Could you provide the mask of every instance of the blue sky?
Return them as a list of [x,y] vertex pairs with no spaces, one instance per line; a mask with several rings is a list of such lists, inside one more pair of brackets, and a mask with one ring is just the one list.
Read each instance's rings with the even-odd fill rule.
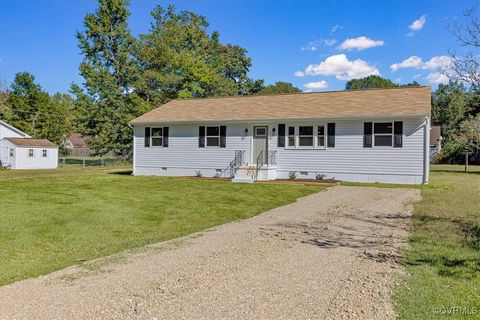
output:
[[[131,0],[130,9],[131,13],[130,26],[134,35],[148,31],[151,21],[150,12],[157,3],[166,6],[171,3],[181,10],[191,10],[207,17],[211,29],[220,32],[222,42],[238,44],[246,48],[253,62],[250,74],[252,78],[264,78],[267,84],[279,81],[291,82],[303,90],[334,90],[343,89],[347,79],[373,74],[379,74],[400,83],[405,83],[415,80],[422,84],[436,86],[447,79],[437,72],[437,68],[448,63],[448,49],[462,51],[446,28],[451,22],[462,20],[462,12],[476,3],[468,1],[294,1],[194,1],[171,1]],[[63,0],[0,0],[0,80],[9,85],[16,72],[25,71],[33,73],[42,87],[50,92],[67,92],[72,82],[82,83],[77,69],[82,58],[77,47],[75,31],[83,28],[83,16],[96,8],[96,0],[67,1]]]

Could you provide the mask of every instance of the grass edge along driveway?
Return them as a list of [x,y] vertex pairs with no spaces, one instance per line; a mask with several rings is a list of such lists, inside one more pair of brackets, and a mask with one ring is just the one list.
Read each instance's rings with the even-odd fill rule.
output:
[[422,200],[416,203],[412,219],[413,227],[409,247],[406,252],[404,261],[407,273],[394,290],[394,299],[400,319],[480,319],[480,313],[480,167],[469,167],[473,172],[465,174],[462,166],[444,165],[433,165],[429,185],[421,186]]
[[294,202],[297,198],[324,190],[319,186],[258,184],[234,184],[227,181],[211,181],[196,179],[179,179],[163,177],[130,177],[128,170],[89,168],[62,168],[55,170],[23,171],[0,171],[0,285],[52,272],[79,263],[148,244],[176,238],[231,221],[248,218],[273,208]]

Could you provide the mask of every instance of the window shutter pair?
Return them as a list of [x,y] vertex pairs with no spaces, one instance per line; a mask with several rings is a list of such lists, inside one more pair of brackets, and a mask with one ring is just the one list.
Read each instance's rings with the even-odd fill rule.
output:
[[[205,144],[206,136],[206,127],[204,126],[199,126],[198,145],[199,148],[205,148],[206,142]],[[220,126],[220,148],[226,148],[226,126]]]
[[[393,130],[394,136],[393,147],[397,148],[401,148],[403,145],[403,122],[401,121],[395,121],[394,124]],[[366,148],[372,148],[373,142],[373,123],[371,122],[365,122],[364,125],[364,132],[363,147]]]
[[[150,147],[151,135],[151,128],[149,127],[145,127],[144,142],[144,147]],[[169,127],[163,127],[163,147],[168,147],[169,145]]]

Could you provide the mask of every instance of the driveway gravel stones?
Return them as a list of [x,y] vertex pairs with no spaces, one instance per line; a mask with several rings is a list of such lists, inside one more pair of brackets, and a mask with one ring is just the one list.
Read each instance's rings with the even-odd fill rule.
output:
[[246,220],[230,223],[183,238],[148,246],[135,252],[120,254],[69,268],[47,275],[0,287],[0,319],[266,319],[394,319],[395,315],[390,298],[390,291],[396,277],[404,271],[399,264],[401,250],[407,243],[413,202],[421,198],[418,190],[338,186],[300,199],[295,203],[278,208]]

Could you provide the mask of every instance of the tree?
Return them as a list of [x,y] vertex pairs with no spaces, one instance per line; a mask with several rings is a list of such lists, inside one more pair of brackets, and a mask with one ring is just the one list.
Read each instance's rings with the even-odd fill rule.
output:
[[475,158],[478,158],[480,151],[480,114],[475,117],[470,117],[466,120],[461,123],[460,126],[459,132],[456,139],[465,151],[472,152]]
[[85,30],[77,33],[78,45],[84,57],[83,61],[80,66],[80,73],[85,80],[83,88],[77,85],[72,86],[72,92],[76,95],[78,102],[77,106],[81,109],[81,115],[83,134],[90,138],[90,146],[100,154],[104,154],[112,151],[119,155],[127,156],[131,153],[132,141],[132,132],[129,126],[128,122],[148,109],[136,95],[133,85],[138,78],[138,71],[133,56],[135,41],[130,32],[127,22],[129,15],[127,8],[128,0],[99,0],[99,7],[95,12],[86,15],[84,21]]
[[474,7],[464,12],[465,22],[461,23],[455,22],[449,28],[450,31],[463,48],[462,52],[459,56],[455,51],[450,50],[451,64],[444,68],[444,74],[459,81],[468,83],[475,88],[480,88],[480,58],[477,51],[480,49],[480,21],[476,13],[476,8]]
[[48,115],[50,100],[48,93],[44,92],[39,85],[35,83],[35,77],[31,74],[26,72],[16,73],[13,84],[12,82],[11,89],[7,102],[10,114],[8,121],[14,126],[34,137],[40,137],[43,128],[48,120]]
[[458,132],[460,123],[466,118],[470,109],[470,101],[471,97],[464,85],[455,81],[451,81],[447,84],[440,84],[437,89],[432,93],[432,122],[441,125],[442,137],[445,144],[453,142]]
[[174,6],[169,6],[166,10],[158,5],[152,12],[154,21],[148,34],[141,34],[136,53],[137,59],[141,68],[141,76],[137,82],[135,88],[140,97],[155,107],[174,98],[190,98],[244,94],[251,94],[251,90],[255,91],[258,84],[246,76],[251,65],[251,59],[246,56],[246,50],[238,45],[224,45],[220,43],[218,32],[208,33],[207,29],[209,25],[206,18],[189,11],[176,12]]
[[346,82],[345,90],[354,90],[374,88],[390,88],[397,87],[397,84],[388,79],[383,78],[377,75],[372,75],[359,79],[353,79]]
[[270,85],[266,87],[262,90],[261,91],[262,94],[280,94],[293,93],[297,93],[301,92],[301,90],[293,85],[293,84],[286,82],[279,81],[274,84]]

